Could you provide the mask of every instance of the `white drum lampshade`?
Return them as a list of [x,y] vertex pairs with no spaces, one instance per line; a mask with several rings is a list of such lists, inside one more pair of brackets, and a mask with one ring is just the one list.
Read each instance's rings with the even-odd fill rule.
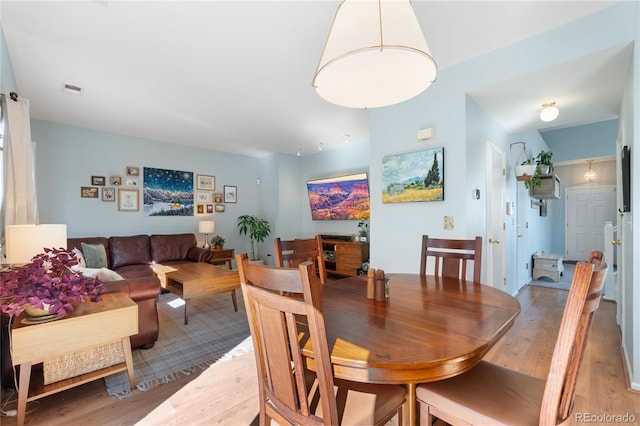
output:
[[206,220],[204,221],[200,221],[198,226],[198,230],[200,234],[201,233],[205,234],[205,240],[203,246],[203,248],[209,248],[211,247],[208,240],[208,234],[213,233],[215,230],[215,222],[213,221]]
[[27,225],[9,225],[5,228],[7,264],[22,264],[29,263],[34,256],[44,252],[44,248],[67,248],[67,228],[66,224],[31,224]]
[[313,78],[312,85],[320,96],[331,103],[351,108],[369,108],[386,106],[396,104],[418,95],[434,82],[436,78],[437,66],[433,58],[409,0],[345,0],[339,6],[326,42],[316,71]]

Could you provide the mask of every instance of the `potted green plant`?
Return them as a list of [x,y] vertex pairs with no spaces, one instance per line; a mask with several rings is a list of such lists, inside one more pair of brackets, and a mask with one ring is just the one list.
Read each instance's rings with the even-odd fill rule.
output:
[[213,247],[215,249],[222,249],[226,240],[221,236],[220,235],[216,235],[211,239],[210,243]]
[[528,181],[532,179],[534,175],[536,170],[536,166],[533,159],[527,157],[520,165],[516,166],[514,172],[518,181],[524,181],[526,186]]
[[0,310],[10,316],[18,316],[22,311],[27,310],[27,315],[34,316],[64,317],[73,309],[73,303],[81,303],[88,299],[95,303],[102,300],[100,294],[105,290],[98,277],[90,278],[77,271],[73,271],[71,267],[76,265],[80,262],[71,250],[45,248],[43,253],[34,256],[30,262],[24,265],[13,266],[0,274]]
[[531,179],[524,182],[525,188],[529,189],[533,186],[540,186],[542,183],[542,175],[545,175],[551,173],[553,168],[551,158],[552,160],[553,153],[550,151],[545,151],[543,150],[538,153],[536,157],[532,159],[528,159],[530,164],[534,165],[535,169],[534,173]]
[[251,242],[251,253],[250,260],[255,261],[259,259],[256,257],[257,249],[257,244],[264,241],[271,231],[269,223],[266,219],[253,215],[242,215],[238,217],[237,224],[240,235],[249,235]]
[[541,174],[548,174],[552,172],[552,158],[553,154],[551,151],[547,151],[541,150],[536,157],[536,164],[539,169]]
[[363,221],[358,222],[359,234],[359,241],[364,242],[366,242],[368,237],[368,223]]

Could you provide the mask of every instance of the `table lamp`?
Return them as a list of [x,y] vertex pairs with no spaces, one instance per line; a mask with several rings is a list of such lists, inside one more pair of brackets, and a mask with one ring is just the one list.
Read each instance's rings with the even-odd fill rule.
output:
[[210,246],[208,239],[208,235],[209,233],[213,233],[215,230],[215,222],[213,221],[206,220],[204,221],[200,221],[199,224],[198,229],[199,233],[201,233],[205,234],[205,238],[203,246],[203,248],[211,248],[211,244]]
[[67,248],[67,228],[66,224],[28,224],[26,225],[10,225],[6,226],[6,252],[8,264],[24,264],[29,263],[34,256],[44,252],[43,248]]

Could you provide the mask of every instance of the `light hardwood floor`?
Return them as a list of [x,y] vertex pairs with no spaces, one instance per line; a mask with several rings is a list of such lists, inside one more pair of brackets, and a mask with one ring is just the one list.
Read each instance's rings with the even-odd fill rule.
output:
[[[624,370],[620,350],[620,333],[615,321],[616,306],[613,302],[603,301],[596,315],[591,336],[584,358],[577,389],[578,395],[572,417],[565,424],[578,426],[587,422],[578,420],[575,415],[621,415],[629,414],[635,416],[636,424],[640,423],[640,394],[627,390],[627,374]],[[145,392],[135,391],[132,397],[121,400],[107,396],[103,381],[99,380],[40,400],[38,408],[31,402],[28,407],[33,410],[27,416],[26,425],[125,425],[134,424],[197,376],[193,375]],[[567,292],[543,287],[526,286],[518,297],[522,307],[522,311],[511,330],[503,338],[486,356],[487,360],[539,377],[545,377],[548,368]],[[216,413],[198,412],[193,418],[193,424],[214,424],[237,425],[239,418],[253,418],[258,409],[254,393],[240,391],[232,404],[228,398],[223,398],[224,404]],[[214,393],[222,391],[230,385],[221,375],[206,387],[206,392]],[[0,417],[0,423],[4,426],[13,426],[16,422],[15,417]],[[204,395],[192,394],[188,396],[190,402]],[[1,401],[6,401],[7,393],[4,389]],[[175,423],[184,423],[177,419]]]

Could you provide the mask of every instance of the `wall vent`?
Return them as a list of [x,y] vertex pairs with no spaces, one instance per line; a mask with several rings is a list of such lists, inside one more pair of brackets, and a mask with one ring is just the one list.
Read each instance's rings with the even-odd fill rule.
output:
[[69,94],[76,95],[81,95],[83,94],[83,90],[81,87],[74,85],[66,83],[63,83],[62,87],[62,91]]

